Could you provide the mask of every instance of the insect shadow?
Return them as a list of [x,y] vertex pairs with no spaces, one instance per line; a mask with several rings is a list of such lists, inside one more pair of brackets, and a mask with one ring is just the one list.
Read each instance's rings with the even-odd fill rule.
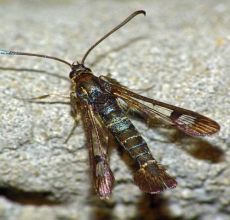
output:
[[27,72],[45,75],[56,77],[67,81],[69,82],[69,78],[64,76],[62,76],[59,74],[51,72],[45,70],[41,70],[28,68],[22,68],[6,67],[0,67],[0,70],[14,72]]
[[106,52],[101,54],[101,55],[96,56],[95,60],[91,63],[92,68],[93,67],[102,60],[106,58],[109,54],[114,52],[118,52],[122,50],[139,41],[148,38],[145,36],[140,36],[133,38],[129,39],[129,41],[127,41],[127,42],[116,47],[111,48],[111,49]]
[[62,202],[57,200],[58,199],[50,199],[53,197],[53,193],[51,192],[46,191],[42,192],[32,191],[27,191],[10,186],[5,186],[7,187],[0,187],[0,195],[1,197],[5,197],[6,199],[18,204],[23,205],[28,205],[41,206],[45,205],[50,206],[54,206],[62,204]]
[[[143,194],[139,199],[138,201],[134,201],[134,204],[126,203],[123,204],[125,210],[125,206],[130,206],[131,205],[136,206],[136,211],[135,216],[133,216],[129,219],[147,220],[151,219],[152,220],[184,220],[184,218],[179,216],[174,217],[169,208],[169,203],[168,199],[159,194],[159,195],[152,196],[147,194]],[[116,204],[107,200],[102,200],[92,203],[93,208],[91,215],[91,219],[98,220],[111,220],[115,218],[114,216],[115,208]]]
[[137,211],[138,209],[137,218],[135,219],[142,220],[150,220],[148,219],[155,220],[182,220],[185,218],[179,216],[175,217],[174,218],[168,207],[168,201],[167,199],[162,197],[162,195],[151,196],[147,194],[144,194],[140,199],[138,204],[137,205]]
[[[213,164],[220,163],[224,161],[225,161],[225,152],[219,147],[213,144],[209,141],[201,138],[199,137],[192,137],[179,130],[176,128],[166,124],[162,123],[162,120],[155,118],[151,118],[151,120],[145,120],[139,112],[131,111],[130,113],[130,117],[140,122],[146,123],[148,127],[154,130],[154,133],[161,137],[162,138],[158,139],[155,137],[149,138],[152,140],[156,142],[160,142],[169,144],[172,143],[176,144],[179,148],[189,154],[193,157],[199,160],[203,160]],[[122,149],[119,150],[122,151]],[[163,141],[162,139],[163,136]]]
[[215,164],[220,163],[225,161],[225,153],[222,149],[208,141],[208,140],[203,139],[198,137],[192,138],[190,136],[186,135],[181,132],[177,130],[176,129],[174,133],[171,137],[171,141],[183,147],[179,147],[186,152],[196,159],[206,161],[212,164]]

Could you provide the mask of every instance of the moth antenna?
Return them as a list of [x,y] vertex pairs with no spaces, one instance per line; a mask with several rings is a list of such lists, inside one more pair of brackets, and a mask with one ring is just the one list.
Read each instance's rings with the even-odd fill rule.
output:
[[130,15],[123,21],[118,25],[106,34],[90,47],[85,54],[82,59],[81,64],[84,65],[84,62],[90,52],[99,44],[105,39],[108,37],[113,33],[119,29],[127,23],[136,16],[140,14],[142,14],[146,15],[146,12],[143,10],[139,10],[134,12]]
[[11,56],[18,55],[29,56],[40,57],[42,58],[55,60],[63,63],[71,67],[72,69],[72,64],[71,64],[68,62],[62,59],[52,56],[45,55],[41,54],[30,53],[15,51],[8,50],[4,50],[0,49],[0,55],[13,55]]

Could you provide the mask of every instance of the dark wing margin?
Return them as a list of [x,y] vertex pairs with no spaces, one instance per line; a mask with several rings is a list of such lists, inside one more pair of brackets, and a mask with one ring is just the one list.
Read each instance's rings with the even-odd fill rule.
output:
[[84,105],[86,106],[81,106],[86,133],[89,149],[90,166],[92,173],[93,182],[96,192],[101,199],[107,199],[111,196],[114,183],[115,180],[112,172],[109,166],[108,155],[108,146],[104,145],[109,143],[104,139],[104,132],[97,119],[90,105]]
[[157,194],[162,192],[168,188],[172,189],[176,187],[177,183],[174,177],[172,177],[167,173],[165,168],[154,160],[149,160],[138,169],[134,174],[134,181],[137,186],[144,192],[152,194]]
[[[175,126],[182,131],[187,134],[193,136],[200,136],[211,135],[219,131],[220,127],[218,123],[213,120],[198,113],[185,109],[168,104],[152,99],[139,95],[127,89],[116,84],[111,83],[108,78],[101,76],[100,78],[100,82],[103,83],[106,88],[109,88],[110,92],[116,96],[122,99],[126,102],[131,106],[141,112],[147,117],[155,117],[157,116],[167,122]],[[140,100],[144,102],[152,104],[152,107],[150,107],[136,100]]]

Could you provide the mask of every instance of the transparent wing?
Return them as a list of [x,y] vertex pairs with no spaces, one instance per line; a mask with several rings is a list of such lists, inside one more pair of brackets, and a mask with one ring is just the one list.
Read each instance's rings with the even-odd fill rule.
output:
[[[132,107],[142,113],[144,117],[149,118],[157,116],[163,120],[175,126],[186,134],[194,136],[199,136],[210,135],[215,133],[221,129],[218,123],[211,119],[193,111],[188,110],[168,104],[152,99],[139,95],[125,88],[111,82],[110,82],[108,78],[101,76],[100,79],[100,83],[108,90],[117,97],[121,98],[126,102]],[[153,106],[149,107],[146,103],[149,103]]]
[[112,190],[114,183],[114,177],[112,172],[109,166],[108,155],[108,140],[106,139],[107,135],[103,129],[103,127],[100,123],[99,119],[94,113],[90,105],[86,105],[82,107],[84,124],[85,126],[89,148],[89,152],[90,162],[92,173],[94,186],[97,193],[101,199],[106,199],[111,196]]

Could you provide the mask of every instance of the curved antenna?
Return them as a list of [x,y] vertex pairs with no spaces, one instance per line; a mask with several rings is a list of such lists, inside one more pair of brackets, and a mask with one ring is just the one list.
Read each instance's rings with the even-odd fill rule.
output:
[[44,58],[49,59],[55,60],[60,62],[64,63],[72,68],[72,65],[68,62],[62,59],[56,57],[44,55],[42,54],[29,53],[16,51],[4,50],[0,49],[0,55],[18,55],[31,56]]
[[117,30],[123,26],[136,16],[139,14],[143,14],[146,15],[146,12],[143,10],[139,10],[134,12],[130,15],[122,22],[110,31],[101,38],[94,44],[89,48],[85,54],[82,59],[81,64],[84,65],[84,62],[90,52],[100,43],[109,36]]

